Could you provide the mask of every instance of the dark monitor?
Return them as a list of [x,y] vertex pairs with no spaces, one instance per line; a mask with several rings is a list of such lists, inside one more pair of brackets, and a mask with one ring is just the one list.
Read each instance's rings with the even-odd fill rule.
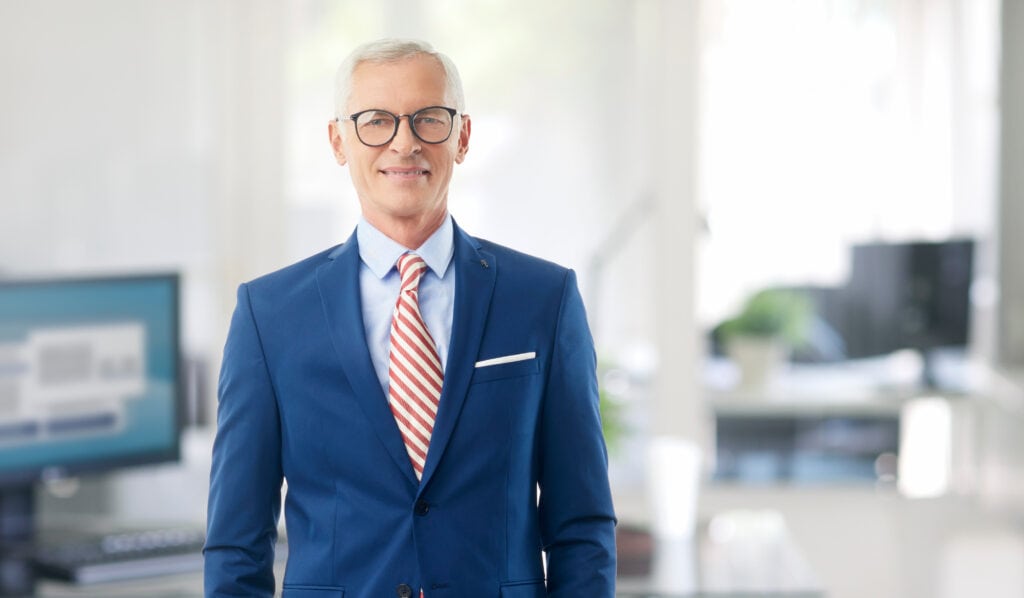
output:
[[179,369],[179,280],[176,274],[0,282],[0,549],[32,537],[32,492],[36,481],[93,471],[107,471],[131,465],[178,460],[182,402]]
[[966,346],[969,336],[970,308],[970,289],[973,276],[974,241],[967,239],[934,242],[886,243],[855,245],[850,279],[844,294],[846,321],[841,323],[848,357],[856,358],[880,355],[907,348],[920,350],[925,353],[937,348]]

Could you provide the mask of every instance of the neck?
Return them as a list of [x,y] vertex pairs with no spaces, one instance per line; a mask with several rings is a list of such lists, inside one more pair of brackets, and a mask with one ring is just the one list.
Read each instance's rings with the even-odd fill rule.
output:
[[364,213],[364,219],[384,234],[407,249],[414,250],[420,247],[442,224],[447,216],[447,210],[441,210],[438,214],[425,215],[419,218],[403,219],[379,219]]

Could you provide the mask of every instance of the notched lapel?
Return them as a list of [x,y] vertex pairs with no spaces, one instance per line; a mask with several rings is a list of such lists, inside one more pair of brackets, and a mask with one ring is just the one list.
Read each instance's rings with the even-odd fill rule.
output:
[[489,312],[498,266],[493,255],[481,250],[478,243],[456,226],[453,264],[456,268],[454,314],[447,364],[438,411],[425,464],[421,489],[425,488],[444,453],[460,414],[464,403]]
[[355,399],[393,460],[414,485],[418,483],[393,415],[376,375],[368,349],[362,317],[359,283],[360,258],[355,233],[346,243],[330,254],[331,259],[317,268],[317,283],[333,345],[340,358],[341,364],[355,394]]

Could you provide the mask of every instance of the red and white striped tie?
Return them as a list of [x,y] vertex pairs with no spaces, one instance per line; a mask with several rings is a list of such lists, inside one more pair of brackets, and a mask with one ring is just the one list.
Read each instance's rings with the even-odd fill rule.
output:
[[401,278],[401,286],[392,322],[389,364],[389,402],[417,477],[421,479],[442,389],[443,373],[436,346],[423,320],[418,303],[418,284],[427,267],[422,258],[412,253],[407,253],[399,258],[397,265]]

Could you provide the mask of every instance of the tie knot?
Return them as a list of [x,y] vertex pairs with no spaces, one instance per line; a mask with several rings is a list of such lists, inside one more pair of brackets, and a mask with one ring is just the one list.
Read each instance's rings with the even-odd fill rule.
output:
[[405,253],[398,260],[397,265],[401,278],[401,283],[402,291],[416,290],[418,286],[420,279],[426,268],[424,260],[419,256],[413,253]]

